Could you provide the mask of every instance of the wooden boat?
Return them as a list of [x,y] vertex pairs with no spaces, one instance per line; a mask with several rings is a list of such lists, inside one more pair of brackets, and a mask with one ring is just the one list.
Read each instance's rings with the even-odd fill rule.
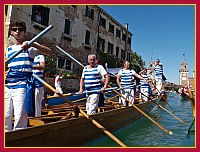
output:
[[195,101],[195,97],[194,90],[193,92],[190,88],[189,91],[189,96],[192,109],[194,119],[193,120],[193,121],[190,126],[188,130],[188,132],[184,141],[182,144],[182,145],[190,147],[194,147],[195,145],[195,115],[196,117],[195,108],[195,104],[196,106]]
[[[40,117],[42,118],[36,118],[38,119],[43,122],[37,126],[33,126],[23,129],[13,131],[5,133],[5,146],[8,147],[75,147],[82,146],[89,142],[105,135],[102,131],[84,117],[80,115],[76,118],[64,119],[71,115],[70,106],[66,106],[65,104],[61,106],[51,106],[53,107],[45,112],[53,111],[53,113],[46,116],[50,118]],[[112,132],[116,130],[137,120],[143,116],[142,113],[137,110],[132,106],[128,107],[120,107],[117,101],[109,100],[108,104],[103,107],[104,112],[100,112],[90,116],[102,125],[108,130]],[[146,113],[150,112],[155,106],[156,104],[152,102],[146,102],[144,103],[140,102],[135,105]],[[52,118],[55,122],[49,121],[51,122],[46,122],[42,120],[47,120]],[[157,102],[159,99],[157,98],[152,99]],[[79,106],[84,110],[85,106]],[[54,115],[54,117],[51,117],[49,115]],[[33,120],[37,119],[35,118]]]
[[192,109],[194,118],[195,118],[195,114],[196,116],[195,111],[195,105],[196,107],[195,100],[195,95],[194,90],[193,92],[190,88],[189,91],[189,96]]
[[[61,99],[60,99],[58,95],[54,95],[56,96],[49,96],[47,97],[48,103],[50,106],[57,105],[59,105],[65,103],[65,101]],[[80,94],[75,95],[71,95],[70,93],[68,94],[63,94],[63,96],[65,96],[68,100],[72,102],[76,102],[77,100],[84,101],[85,101],[86,97],[86,95],[84,94],[78,95]],[[42,104],[44,107],[45,103],[44,100],[43,98]],[[80,100],[81,99],[83,100]]]
[[190,98],[189,95],[183,92],[181,92],[180,95],[182,99],[189,99]]

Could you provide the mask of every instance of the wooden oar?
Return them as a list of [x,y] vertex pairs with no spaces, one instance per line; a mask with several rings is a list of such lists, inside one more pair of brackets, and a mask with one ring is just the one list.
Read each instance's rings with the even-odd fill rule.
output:
[[[49,26],[37,35],[31,40],[28,42],[28,46],[29,46],[35,42],[36,40],[45,34],[51,29],[54,27],[51,25],[49,25]],[[7,63],[15,57],[24,50],[23,49],[22,47],[20,50],[19,50],[7,59],[6,59],[5,63]]]
[[[121,97],[128,102],[137,110],[141,113],[156,125],[161,129],[167,133],[171,135],[174,133],[166,129],[158,123],[145,113],[139,108],[130,101],[117,91],[116,90],[112,90]],[[109,88],[113,88],[109,85],[108,86]]]
[[[182,123],[186,124],[186,122],[184,122],[179,118],[170,112],[165,108],[156,102],[154,101],[150,98],[150,101],[156,104],[156,105],[164,110],[175,118]],[[147,96],[140,91],[139,91],[141,94],[149,99],[148,96]]]
[[[90,116],[84,112],[84,111],[79,108],[80,111],[82,115],[92,122],[95,125],[100,129],[112,139],[121,146],[124,147],[128,147],[123,143],[117,138],[107,130],[100,124]],[[34,73],[33,76],[35,78],[47,87],[58,95],[65,101],[71,105],[73,106],[74,104],[71,102],[61,94],[55,89],[43,80],[36,75]]]
[[[155,121],[141,110],[136,106],[134,105],[128,100],[122,95],[118,92],[115,90],[113,90],[114,92],[123,98],[131,104],[132,104],[133,107],[135,108],[141,113],[149,119],[160,128],[165,131],[165,132],[169,134],[174,134],[170,131],[169,131],[163,127]],[[60,47],[56,46],[56,47],[69,57],[84,68],[84,65],[79,62],[66,52],[62,49]],[[108,87],[112,88],[109,84]]]
[[195,104],[196,106],[195,101],[195,96],[191,89],[189,87],[189,96],[192,109],[194,118],[195,118],[195,114],[196,116],[195,111]]
[[[169,106],[174,113],[174,110],[168,102],[164,96],[164,93],[162,96],[165,101]],[[162,93],[157,89],[156,85],[152,82],[151,82],[159,93],[160,94]]]

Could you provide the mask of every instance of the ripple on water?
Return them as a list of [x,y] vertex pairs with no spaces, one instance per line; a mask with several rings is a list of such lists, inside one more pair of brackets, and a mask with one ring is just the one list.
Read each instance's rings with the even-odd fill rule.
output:
[[[187,132],[193,120],[191,105],[189,100],[182,100],[177,94],[171,93],[168,97],[168,102],[174,110],[173,114],[183,121],[189,123],[187,124],[183,124],[165,111],[157,106],[149,113],[149,116],[165,128],[173,132],[173,136],[166,133],[145,117],[142,118],[136,122],[122,128],[114,132],[113,133],[113,134],[129,147],[172,147],[183,146],[182,144],[184,139],[185,139]],[[86,145],[84,146],[99,147],[114,147],[119,146],[113,140],[106,136],[105,136]],[[166,103],[162,102],[161,105],[169,111],[172,112],[171,108]]]

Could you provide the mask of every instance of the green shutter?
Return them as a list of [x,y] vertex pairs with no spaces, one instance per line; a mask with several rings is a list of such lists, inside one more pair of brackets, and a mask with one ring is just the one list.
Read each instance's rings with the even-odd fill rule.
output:
[[50,9],[46,7],[44,7],[44,15],[42,19],[42,23],[44,26],[48,26],[49,19],[49,15]]
[[32,6],[32,11],[31,20],[34,21],[35,21],[36,15],[37,6],[35,5]]

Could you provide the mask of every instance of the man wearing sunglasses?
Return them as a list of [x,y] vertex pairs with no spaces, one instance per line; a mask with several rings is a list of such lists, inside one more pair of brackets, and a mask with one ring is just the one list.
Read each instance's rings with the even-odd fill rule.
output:
[[[35,50],[37,49],[40,53],[47,54],[51,53],[51,49],[45,46],[41,45],[37,43],[33,43],[31,47],[29,46],[28,45],[28,41],[25,41],[26,31],[26,26],[24,22],[20,21],[12,21],[10,25],[10,34],[14,37],[15,41],[15,44],[8,46],[6,53],[6,57],[8,58],[13,54],[22,48],[25,49],[13,59],[9,61],[7,67],[9,68],[8,72],[6,76],[6,80],[5,84],[6,86],[5,90],[6,100],[5,105],[6,103],[5,122],[5,130],[8,131],[25,128],[27,127],[28,118],[28,114],[33,115],[34,115],[34,88],[33,84],[32,71],[35,54]],[[14,114],[14,125],[12,128],[12,120]]]

